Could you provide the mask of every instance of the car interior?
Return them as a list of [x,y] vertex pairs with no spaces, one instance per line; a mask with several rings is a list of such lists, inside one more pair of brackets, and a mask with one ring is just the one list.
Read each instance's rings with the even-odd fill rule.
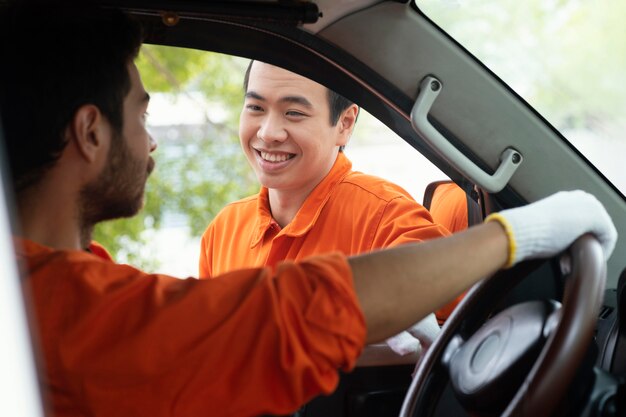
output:
[[[420,7],[420,1],[336,0],[185,1],[97,0],[106,7],[120,7],[141,21],[146,29],[146,43],[216,52],[269,62],[312,79],[353,100],[441,170],[447,177],[428,186],[421,202],[429,209],[438,185],[456,183],[467,195],[468,226],[480,223],[489,213],[533,202],[560,190],[583,189],[593,194],[604,204],[614,221],[620,237],[612,257],[605,264],[598,242],[588,236],[582,237],[562,256],[540,261],[525,262],[487,279],[473,287],[445,324],[439,337],[423,356],[398,357],[383,346],[367,346],[354,371],[343,374],[334,394],[315,398],[294,415],[309,417],[555,415],[582,416],[626,416],[626,266],[622,254],[626,252],[626,199],[623,192],[554,126],[484,63],[432,20]],[[38,393],[26,323],[27,311],[19,293],[17,268],[14,263],[9,230],[16,224],[6,186],[6,162],[2,161],[3,195],[0,210],[0,275],[11,278],[2,283],[0,317],[20,317],[6,330],[17,343],[1,357],[3,369],[23,369],[23,384],[8,378],[0,386],[4,404],[17,403],[20,408],[2,415],[37,415]]]

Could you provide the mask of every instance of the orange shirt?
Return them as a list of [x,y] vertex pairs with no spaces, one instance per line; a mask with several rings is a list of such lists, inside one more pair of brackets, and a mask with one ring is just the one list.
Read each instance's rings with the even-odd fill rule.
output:
[[[464,190],[455,183],[447,183],[438,185],[433,195],[430,207],[430,212],[433,218],[436,222],[445,226],[450,232],[455,233],[464,230],[468,228],[468,215],[467,196]],[[435,312],[438,323],[442,325],[463,298],[464,293],[445,306]]]
[[335,251],[350,255],[396,245],[441,237],[449,234],[445,228],[433,223],[429,212],[400,187],[380,178],[353,171],[351,163],[343,153],[339,153],[333,168],[307,198],[293,220],[282,229],[272,218],[269,204],[267,188],[262,188],[259,194],[230,204],[223,209],[210,224],[202,237],[199,267],[200,277],[211,277],[236,268],[267,265],[272,266],[285,259],[298,260],[314,254]]
[[430,207],[430,212],[434,221],[446,227],[450,232],[454,233],[468,228],[468,217],[467,196],[464,190],[454,183],[446,183],[438,185],[433,195]]
[[31,296],[41,356],[39,373],[49,416],[252,416],[290,413],[317,394],[333,392],[338,380],[338,368],[351,369],[364,344],[366,331],[363,316],[353,290],[351,271],[343,255],[333,254],[311,258],[299,264],[281,263],[273,274],[268,268],[241,270],[228,274],[227,279],[205,280],[190,279],[182,280],[162,275],[149,275],[129,266],[116,264],[84,251],[58,251],[26,240],[16,239],[18,262],[29,271],[23,282],[25,291]]
[[96,241],[92,241],[89,245],[87,249],[87,251],[99,257],[109,261],[113,261],[112,257],[106,248],[97,242]]

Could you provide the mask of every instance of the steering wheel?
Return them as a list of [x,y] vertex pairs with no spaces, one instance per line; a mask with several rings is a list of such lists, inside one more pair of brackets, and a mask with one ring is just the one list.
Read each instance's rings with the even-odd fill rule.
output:
[[399,417],[432,416],[443,397],[446,384],[451,386],[459,403],[470,413],[485,413],[506,416],[530,416],[551,415],[559,405],[585,356],[593,335],[596,321],[602,304],[606,277],[606,265],[600,243],[589,234],[576,240],[568,250],[571,261],[571,272],[566,278],[562,305],[555,301],[532,301],[514,305],[489,318],[499,300],[539,265],[538,261],[524,262],[508,270],[503,270],[474,286],[447,321],[437,339],[420,361],[413,381],[404,400]]

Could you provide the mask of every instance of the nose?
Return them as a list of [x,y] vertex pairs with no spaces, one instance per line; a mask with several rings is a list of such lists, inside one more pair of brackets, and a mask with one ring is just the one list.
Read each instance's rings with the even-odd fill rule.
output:
[[149,147],[150,153],[151,153],[157,149],[158,145],[156,141],[153,136],[149,133],[148,132],[149,142]]
[[262,121],[257,132],[257,137],[265,142],[282,142],[286,140],[288,136],[287,132],[282,122],[282,118],[278,115],[274,114],[268,114]]

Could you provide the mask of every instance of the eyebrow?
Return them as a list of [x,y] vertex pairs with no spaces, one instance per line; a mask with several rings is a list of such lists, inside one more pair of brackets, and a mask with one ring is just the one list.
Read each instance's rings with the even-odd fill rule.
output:
[[[287,96],[279,98],[279,102],[284,103],[288,103],[299,104],[309,108],[313,107],[312,103],[309,100],[302,96],[294,95],[296,96]],[[264,97],[254,91],[248,91],[245,95],[246,98],[250,98],[262,101],[267,101]]]

